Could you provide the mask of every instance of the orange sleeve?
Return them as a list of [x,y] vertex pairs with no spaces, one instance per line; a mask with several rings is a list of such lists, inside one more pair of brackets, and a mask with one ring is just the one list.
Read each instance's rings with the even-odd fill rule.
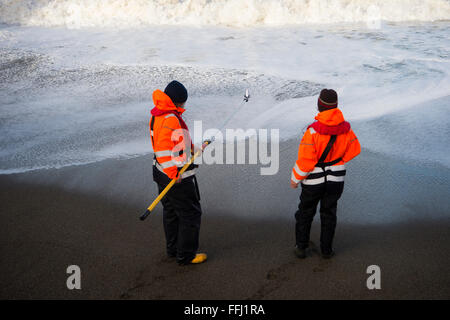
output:
[[349,141],[345,152],[342,158],[343,162],[348,162],[358,155],[359,155],[361,151],[361,147],[359,142],[358,139],[352,129],[348,134],[348,137]]
[[298,157],[292,170],[291,179],[293,182],[298,183],[309,175],[311,171],[313,171],[318,160],[313,134],[316,132],[312,129],[308,129],[305,133],[300,143],[298,151]]
[[178,168],[176,163],[174,160],[175,156],[174,151],[175,147],[179,142],[180,139],[174,141],[172,137],[173,132],[181,128],[178,119],[175,117],[170,117],[163,120],[162,126],[158,135],[158,141],[155,141],[156,146],[154,146],[154,149],[157,161],[162,168],[164,172],[170,179],[174,179],[178,177]]

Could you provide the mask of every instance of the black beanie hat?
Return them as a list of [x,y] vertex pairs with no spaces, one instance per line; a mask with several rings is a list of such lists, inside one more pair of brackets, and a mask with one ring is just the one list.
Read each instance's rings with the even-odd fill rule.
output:
[[179,82],[174,80],[167,85],[164,91],[164,93],[168,95],[171,99],[173,103],[183,103],[187,101],[188,95],[187,91],[183,84]]
[[319,110],[326,110],[330,109],[337,108],[338,104],[338,97],[336,91],[332,89],[323,89],[320,94],[318,101],[318,104]]

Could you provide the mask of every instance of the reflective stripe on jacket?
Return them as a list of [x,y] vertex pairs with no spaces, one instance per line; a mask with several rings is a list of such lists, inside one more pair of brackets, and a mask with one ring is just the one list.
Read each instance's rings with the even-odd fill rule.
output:
[[[291,180],[296,183],[301,182],[306,185],[314,185],[324,183],[328,181],[340,182],[344,181],[345,172],[345,163],[348,162],[360,153],[360,145],[355,133],[351,129],[349,123],[345,121],[342,113],[339,109],[335,108],[320,112],[315,118],[318,121],[309,126],[304,134],[299,146],[298,153],[298,158],[292,170]],[[325,159],[325,163],[341,158],[341,161],[329,166],[316,166],[329,141],[331,135],[337,135],[336,141]]]

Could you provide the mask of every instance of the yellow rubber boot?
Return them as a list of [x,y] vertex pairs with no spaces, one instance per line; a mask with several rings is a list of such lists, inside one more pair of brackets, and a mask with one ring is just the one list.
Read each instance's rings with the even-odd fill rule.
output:
[[207,259],[207,254],[203,253],[197,253],[195,258],[189,263],[194,264],[199,264],[205,262]]

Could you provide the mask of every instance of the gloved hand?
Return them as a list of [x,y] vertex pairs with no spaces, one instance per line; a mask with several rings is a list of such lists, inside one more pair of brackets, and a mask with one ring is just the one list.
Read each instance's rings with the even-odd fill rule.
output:
[[207,146],[212,143],[212,141],[208,139],[209,140],[205,140],[202,145],[202,149],[203,151],[206,147]]

